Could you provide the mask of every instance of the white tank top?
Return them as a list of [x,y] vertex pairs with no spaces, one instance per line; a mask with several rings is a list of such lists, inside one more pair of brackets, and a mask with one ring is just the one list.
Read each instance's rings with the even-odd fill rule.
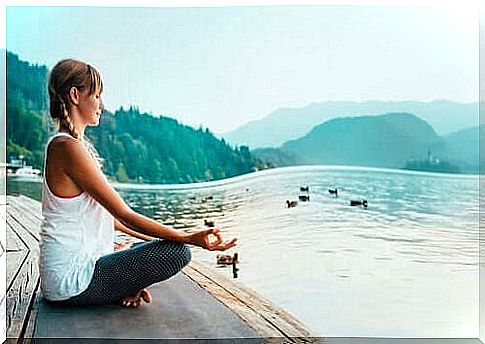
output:
[[[41,288],[45,298],[52,301],[64,300],[79,294],[87,288],[93,276],[95,263],[100,256],[113,252],[114,234],[114,217],[92,197],[84,190],[80,195],[70,198],[65,198],[57,196],[50,190],[45,177],[45,161],[44,163],[44,174],[42,206],[43,219],[40,234],[40,247],[39,268],[41,280]],[[49,145],[53,138],[62,135],[70,136],[69,134],[60,132],[50,138],[46,145],[45,154],[46,159]]]

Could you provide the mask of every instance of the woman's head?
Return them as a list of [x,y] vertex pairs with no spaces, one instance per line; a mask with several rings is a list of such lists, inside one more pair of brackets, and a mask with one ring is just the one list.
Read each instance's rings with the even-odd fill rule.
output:
[[103,83],[100,73],[93,67],[81,61],[70,59],[66,59],[60,61],[55,65],[50,74],[49,81],[50,115],[57,124],[59,128],[66,128],[72,136],[76,138],[80,138],[80,133],[76,127],[75,123],[82,125],[97,125],[99,122],[99,116],[103,108],[103,104],[101,100],[100,95],[103,89]]

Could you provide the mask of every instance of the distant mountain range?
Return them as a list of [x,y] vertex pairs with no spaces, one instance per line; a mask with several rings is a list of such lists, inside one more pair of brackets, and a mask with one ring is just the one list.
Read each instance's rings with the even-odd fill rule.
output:
[[286,165],[313,164],[350,165],[395,168],[403,168],[409,161],[427,159],[430,151],[434,157],[452,162],[458,166],[462,172],[471,173],[478,173],[479,163],[478,154],[479,148],[478,127],[463,130],[441,137],[435,131],[426,121],[412,114],[406,113],[392,113],[381,115],[335,118],[316,126],[308,133],[300,138],[286,142],[279,148],[266,148],[253,150],[253,155],[279,166]]
[[[371,101],[363,103],[341,102],[329,102],[311,105],[298,109],[280,109],[261,121],[249,123],[241,128],[240,133],[247,129],[247,139],[269,143],[260,145],[274,147],[249,150],[246,146],[232,147],[227,144],[228,137],[219,140],[208,130],[191,128],[163,115],[157,118],[141,113],[134,107],[126,110],[122,108],[114,113],[105,112],[98,128],[87,131],[105,161],[105,172],[120,181],[171,182],[188,182],[219,179],[270,167],[306,164],[331,164],[402,168],[410,161],[429,160],[430,156],[457,166],[462,173],[477,173],[480,165],[479,149],[478,104],[463,104],[449,101],[423,102],[385,102]],[[7,51],[7,153],[9,157],[23,155],[26,162],[40,168],[43,162],[43,146],[48,136],[47,113],[47,68],[19,60],[17,56]],[[370,112],[372,109],[387,109],[383,111]],[[396,108],[400,111],[387,111]]]
[[[449,153],[448,158],[461,166],[462,171],[467,171],[476,172],[480,165],[480,156],[479,158],[480,147],[479,134],[480,130],[485,130],[485,125],[484,125],[474,127],[461,130],[445,136],[444,137],[447,147]],[[482,159],[482,165],[485,165],[485,160]],[[485,166],[481,166],[481,170],[484,171],[483,169]]]
[[302,137],[316,126],[334,118],[381,114],[388,113],[409,113],[413,114],[429,123],[436,131],[437,135],[446,135],[461,129],[477,126],[479,122],[478,103],[462,103],[444,100],[428,102],[413,101],[393,102],[378,101],[356,102],[343,102],[331,101],[320,103],[314,103],[304,107],[296,108],[283,108],[277,110],[260,120],[250,122],[233,131],[221,135],[230,143],[240,145],[248,145],[250,149],[268,147],[278,147],[288,141]]

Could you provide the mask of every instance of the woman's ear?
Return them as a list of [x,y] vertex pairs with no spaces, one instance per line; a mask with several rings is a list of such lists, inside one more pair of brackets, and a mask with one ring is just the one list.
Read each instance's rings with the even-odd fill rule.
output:
[[71,87],[69,93],[71,104],[76,105],[80,104],[79,103],[79,91],[75,86]]

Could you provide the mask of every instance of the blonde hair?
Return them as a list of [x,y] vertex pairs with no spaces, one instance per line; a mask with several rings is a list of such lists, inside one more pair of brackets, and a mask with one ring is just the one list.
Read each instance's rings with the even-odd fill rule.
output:
[[64,128],[67,129],[70,135],[75,138],[81,140],[96,163],[101,169],[101,160],[94,146],[87,137],[81,137],[74,124],[69,116],[69,110],[71,106],[70,95],[71,88],[76,87],[80,92],[88,90],[89,94],[101,93],[103,89],[103,83],[100,73],[92,66],[84,62],[72,59],[65,59],[58,62],[51,71],[49,77],[49,83],[48,87],[50,102],[49,108],[51,117],[57,125],[58,129]]

